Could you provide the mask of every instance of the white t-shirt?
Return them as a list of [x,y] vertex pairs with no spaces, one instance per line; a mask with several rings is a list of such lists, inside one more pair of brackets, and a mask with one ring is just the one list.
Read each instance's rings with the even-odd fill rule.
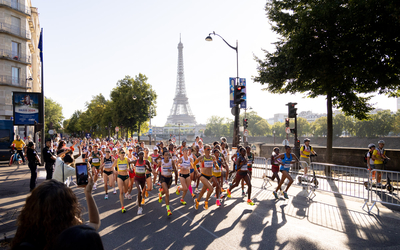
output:
[[374,160],[372,158],[372,154],[373,153],[369,152],[367,153],[367,157],[370,157],[370,166],[371,164],[374,165]]
[[[75,168],[72,167],[67,164],[64,163],[60,157],[57,157],[55,164],[55,170],[53,175],[53,179],[57,180],[61,182],[65,182],[66,179],[71,176],[75,175]],[[64,180],[63,177],[63,167],[64,169]]]

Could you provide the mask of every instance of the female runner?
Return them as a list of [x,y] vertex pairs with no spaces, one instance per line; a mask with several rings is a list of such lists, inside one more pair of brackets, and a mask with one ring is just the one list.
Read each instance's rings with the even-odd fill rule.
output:
[[[146,198],[149,196],[148,191],[151,191],[153,187],[152,184],[152,177],[151,179],[152,168],[150,167],[149,169],[146,169],[146,184],[144,188],[143,187],[142,196],[142,204],[145,204],[145,196]],[[150,163],[152,159],[149,155],[149,150],[148,148],[144,148],[144,159],[148,161]],[[151,166],[151,164],[149,165]]]
[[165,193],[165,200],[167,212],[167,216],[173,215],[172,214],[169,205],[169,189],[172,183],[172,173],[175,169],[175,162],[170,159],[171,156],[168,150],[165,150],[163,155],[164,159],[158,163],[161,168],[161,186],[159,194],[159,203],[163,202],[162,201],[162,197]]
[[[207,194],[204,204],[204,209],[208,209],[208,203],[209,197],[210,197],[213,190],[211,183],[209,181],[212,177],[212,172],[213,164],[217,162],[214,156],[210,154],[211,148],[207,143],[204,147],[204,149],[205,155],[199,157],[194,163],[194,165],[195,165],[200,162],[202,164],[201,168],[201,172],[200,181],[202,182],[203,186],[197,199],[194,199],[194,207],[197,211],[199,204],[199,202],[203,195],[208,189]],[[218,168],[217,165],[216,168]]]
[[125,155],[125,150],[120,148],[119,153],[119,157],[114,162],[112,166],[113,167],[117,167],[118,177],[118,186],[120,191],[119,200],[120,198],[121,208],[121,212],[125,214],[126,210],[124,207],[124,194],[127,192],[128,188],[129,180],[128,169],[130,169],[130,165],[129,164],[128,159]]
[[282,173],[282,177],[276,189],[273,193],[276,199],[278,199],[278,197],[277,193],[280,189],[284,182],[286,178],[290,180],[286,188],[283,192],[284,198],[288,199],[289,198],[287,194],[287,192],[293,182],[292,178],[289,174],[291,163],[297,162],[299,161],[297,157],[293,154],[291,152],[291,147],[289,146],[285,146],[286,153],[282,154],[275,158],[280,158],[282,162],[281,167],[280,165],[280,170]]
[[180,174],[179,175],[182,188],[178,187],[176,192],[178,196],[180,193],[181,190],[182,192],[182,197],[180,201],[181,204],[186,205],[186,203],[184,200],[184,198],[191,185],[190,173],[190,169],[193,164],[193,159],[188,156],[188,151],[187,147],[182,149],[183,156],[179,158],[178,162],[178,166],[180,170]]
[[134,179],[138,194],[137,199],[138,210],[137,214],[139,215],[142,214],[143,210],[142,206],[142,192],[145,188],[146,178],[146,171],[151,171],[151,167],[149,161],[145,159],[144,158],[144,152],[140,151],[138,155],[138,159],[136,160],[130,161],[129,164],[133,163],[135,167],[135,175]]
[[103,173],[104,183],[105,195],[104,199],[108,199],[108,186],[113,187],[113,194],[116,194],[114,178],[113,179],[114,172],[112,167],[114,160],[110,153],[110,150],[106,148],[105,155],[102,166],[103,170],[104,169]]
[[94,181],[93,191],[94,190],[96,190],[97,186],[97,181],[99,170],[103,162],[104,157],[101,151],[98,150],[98,146],[99,147],[97,143],[96,142],[93,146],[93,153],[92,151],[89,158],[89,162],[91,163],[92,170],[92,174]]

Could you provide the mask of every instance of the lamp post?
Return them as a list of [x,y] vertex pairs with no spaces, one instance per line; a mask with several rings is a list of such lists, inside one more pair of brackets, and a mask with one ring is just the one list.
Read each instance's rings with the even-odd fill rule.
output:
[[[238,139],[239,131],[239,105],[237,104],[236,103],[234,109],[235,118],[234,122],[233,141],[232,146],[235,147],[237,147],[239,143]],[[239,84],[239,79],[238,60],[238,42],[236,39],[236,47],[231,46],[223,37],[215,33],[215,31],[212,32],[214,33],[209,33],[209,35],[204,39],[207,41],[212,41],[212,39],[211,35],[218,36],[231,48],[236,51],[237,70],[237,74],[235,86]]]
[[275,144],[275,130],[273,131],[274,137],[274,146]]

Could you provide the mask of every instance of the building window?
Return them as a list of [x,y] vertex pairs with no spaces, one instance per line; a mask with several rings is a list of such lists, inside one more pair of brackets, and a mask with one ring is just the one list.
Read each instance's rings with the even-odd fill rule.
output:
[[20,56],[20,43],[14,42],[12,42],[12,58],[18,60],[19,60]]
[[19,6],[17,5],[19,5],[18,0],[11,0],[11,4],[12,8],[17,9],[18,9]]
[[12,33],[19,35],[21,35],[21,22],[20,18],[19,18],[12,16],[11,17],[11,27]]
[[15,85],[19,85],[20,74],[18,73],[20,73],[20,69],[16,67],[12,67],[12,84]]

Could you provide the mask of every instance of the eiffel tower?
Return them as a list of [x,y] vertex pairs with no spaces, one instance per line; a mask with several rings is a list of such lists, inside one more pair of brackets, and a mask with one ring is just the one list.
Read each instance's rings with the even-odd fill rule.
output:
[[184,76],[183,53],[183,45],[180,37],[180,41],[178,45],[178,63],[177,78],[175,95],[173,105],[171,109],[170,114],[167,119],[166,125],[171,124],[175,125],[177,124],[194,126],[196,123],[195,116],[193,115],[189,105],[188,99],[186,95],[185,81]]

